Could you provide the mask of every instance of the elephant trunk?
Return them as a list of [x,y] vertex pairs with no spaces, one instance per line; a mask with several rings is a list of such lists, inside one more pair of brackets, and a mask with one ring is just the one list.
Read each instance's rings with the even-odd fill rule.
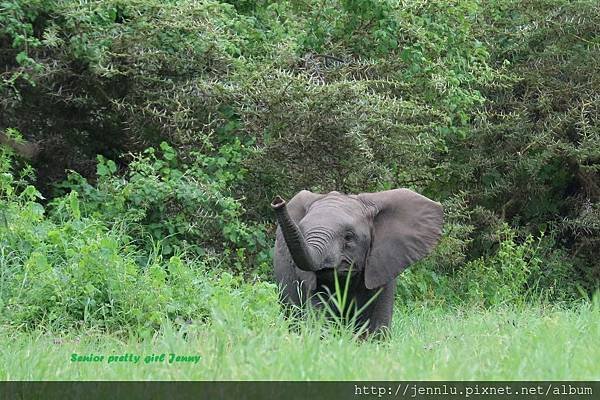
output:
[[286,208],[286,202],[280,196],[276,196],[272,201],[271,206],[275,213],[283,234],[286,244],[294,262],[299,268],[305,271],[316,271],[316,264],[314,261],[314,257],[306,243],[306,241],[301,231],[295,222],[290,217]]

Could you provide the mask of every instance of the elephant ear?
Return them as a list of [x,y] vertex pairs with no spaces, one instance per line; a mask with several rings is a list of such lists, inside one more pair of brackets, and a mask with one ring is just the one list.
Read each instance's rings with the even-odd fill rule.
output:
[[410,190],[406,189],[396,189],[374,193],[365,193],[358,196],[366,205],[372,207],[374,214],[374,224],[371,249],[365,268],[365,284],[367,288],[373,289],[384,285],[393,279],[407,267],[430,253],[440,239],[443,221],[443,211],[440,204]]

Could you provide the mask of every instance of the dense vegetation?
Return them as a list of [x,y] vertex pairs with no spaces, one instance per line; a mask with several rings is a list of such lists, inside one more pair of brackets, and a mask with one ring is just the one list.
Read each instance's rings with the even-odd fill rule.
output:
[[[74,331],[84,328],[149,335],[168,322],[180,327],[211,322],[218,332],[222,314],[239,322],[236,329],[259,329],[277,313],[276,288],[271,279],[271,249],[274,238],[274,219],[268,206],[275,193],[288,198],[300,190],[363,192],[407,186],[444,204],[446,219],[443,239],[433,255],[401,275],[398,298],[405,307],[423,305],[481,308],[551,302],[569,305],[592,297],[600,280],[600,57],[600,6],[596,0],[392,1],[319,0],[281,1],[104,0],[100,1],[0,0],[0,191],[0,321],[8,329]],[[597,319],[597,306],[588,315]]]

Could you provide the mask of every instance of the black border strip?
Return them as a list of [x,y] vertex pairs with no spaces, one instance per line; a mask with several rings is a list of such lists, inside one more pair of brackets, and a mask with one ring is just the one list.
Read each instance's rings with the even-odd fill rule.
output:
[[359,381],[337,382],[245,381],[204,381],[200,382],[178,381],[171,382],[163,381],[116,381],[112,382],[100,381],[14,381],[0,383],[0,399],[83,399],[87,400],[104,399],[280,399],[288,400],[303,399],[317,400],[324,399],[447,399],[569,399],[600,399],[600,381]]

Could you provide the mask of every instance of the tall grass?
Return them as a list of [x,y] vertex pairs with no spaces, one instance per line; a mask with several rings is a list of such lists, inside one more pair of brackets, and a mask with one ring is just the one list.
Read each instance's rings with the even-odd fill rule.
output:
[[[1,332],[2,341],[11,343],[11,348],[0,348],[0,379],[89,380],[169,379],[186,380],[383,380],[388,379],[401,380],[502,379],[541,380],[600,379],[600,348],[596,345],[600,340],[600,307],[597,301],[568,309],[555,306],[500,307],[487,310],[476,308],[450,311],[437,308],[404,308],[396,313],[389,340],[384,341],[356,340],[351,330],[335,335],[323,335],[322,326],[306,323],[299,332],[292,331],[278,313],[273,313],[250,326],[240,316],[242,309],[230,310],[226,304],[217,305],[218,313],[210,324],[200,324],[179,328],[166,324],[154,335],[139,335],[119,336],[90,331],[60,335],[38,332],[16,335],[10,331]],[[71,362],[72,353],[104,355],[131,353],[141,355],[168,353],[202,356],[197,364],[160,362],[147,364]]]

